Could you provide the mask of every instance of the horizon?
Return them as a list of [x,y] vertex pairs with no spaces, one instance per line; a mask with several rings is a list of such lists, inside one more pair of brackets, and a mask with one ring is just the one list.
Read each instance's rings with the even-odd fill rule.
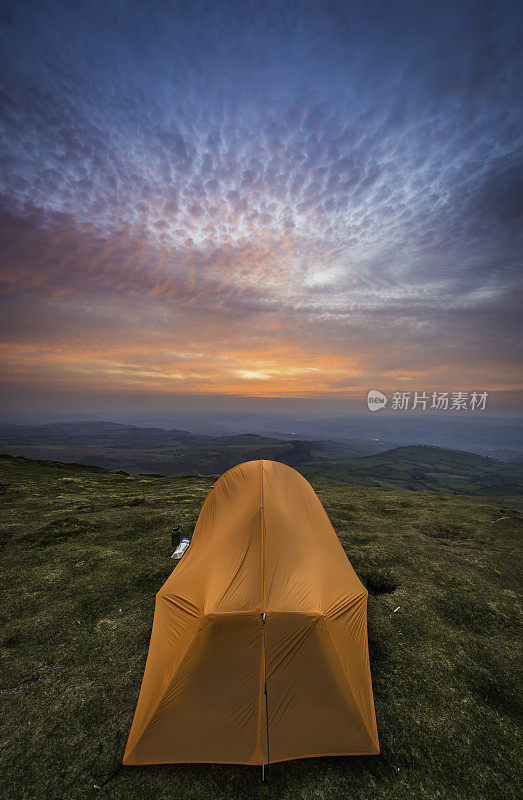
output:
[[268,398],[262,397],[220,396],[217,404],[215,396],[197,395],[175,396],[167,405],[152,404],[150,408],[130,405],[126,407],[110,407],[102,400],[103,406],[98,408],[88,405],[60,410],[52,397],[47,407],[33,408],[0,407],[0,424],[36,425],[62,422],[105,421],[123,424],[135,424],[141,427],[147,426],[150,419],[152,426],[164,427],[153,421],[161,419],[220,417],[275,419],[283,421],[325,419],[339,419],[373,421],[378,424],[380,419],[403,421],[424,419],[439,420],[450,424],[459,421],[486,424],[501,422],[514,423],[523,422],[519,398],[514,398],[493,409],[489,407],[482,411],[417,409],[404,411],[387,408],[371,414],[364,401],[331,401],[323,404],[314,398]]

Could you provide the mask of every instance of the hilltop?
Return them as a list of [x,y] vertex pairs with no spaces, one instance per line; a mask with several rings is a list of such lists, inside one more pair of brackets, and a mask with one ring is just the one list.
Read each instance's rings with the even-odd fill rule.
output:
[[[422,797],[450,800],[511,800],[517,798],[517,741],[522,705],[518,690],[520,605],[518,601],[520,512],[507,506],[432,491],[356,485],[314,478],[313,484],[355,569],[370,591],[368,617],[371,666],[381,747],[389,759],[402,768],[396,777],[376,758],[320,758],[272,765],[268,770],[273,797],[282,800],[369,800],[418,800]],[[4,456],[0,458],[3,530],[2,578],[5,617],[1,652],[4,711],[0,724],[3,745],[1,774],[7,779],[5,797],[79,800],[92,790],[91,763],[103,745],[95,770],[105,776],[112,770],[116,731],[127,738],[147,655],[156,592],[171,572],[171,530],[174,525],[190,535],[213,478],[200,476],[170,477],[124,475],[92,467],[32,461]],[[109,798],[152,800],[212,797],[216,800],[266,797],[256,768],[196,764],[125,769],[103,790]]]
[[343,460],[327,460],[320,463],[301,463],[298,468],[308,478],[318,477],[356,484],[403,488],[413,490],[425,489],[431,491],[478,496],[485,499],[502,500],[513,505],[521,505],[521,490],[523,482],[523,468],[515,465],[467,452],[422,445],[394,448],[373,456]]

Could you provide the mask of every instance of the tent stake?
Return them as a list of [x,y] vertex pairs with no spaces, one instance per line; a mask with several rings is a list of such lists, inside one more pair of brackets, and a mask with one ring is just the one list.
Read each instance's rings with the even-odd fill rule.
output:
[[395,774],[398,774],[400,771],[400,767],[394,766],[386,757],[381,751],[378,755],[378,756],[383,763]]

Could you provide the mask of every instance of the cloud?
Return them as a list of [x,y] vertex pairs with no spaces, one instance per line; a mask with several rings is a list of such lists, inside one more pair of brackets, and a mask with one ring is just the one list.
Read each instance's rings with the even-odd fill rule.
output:
[[[47,16],[37,4],[26,14],[15,4],[7,14],[7,60],[2,90],[4,103],[0,235],[5,249],[0,278],[6,304],[3,356],[15,351],[37,378],[36,357],[45,351],[64,381],[79,381],[78,364],[85,358],[84,380],[144,382],[170,380],[197,386],[242,387],[265,380],[268,391],[328,390],[373,374],[429,368],[444,375],[472,367],[497,376],[502,361],[506,383],[514,381],[520,327],[514,305],[521,260],[521,152],[517,73],[517,14],[473,2],[421,10],[414,4],[354,6],[327,4],[238,4],[221,13],[208,3],[144,11],[142,4],[95,3],[90,9],[53,7]],[[165,355],[180,350],[204,353],[205,368]],[[274,352],[274,363],[264,363],[263,352]]]

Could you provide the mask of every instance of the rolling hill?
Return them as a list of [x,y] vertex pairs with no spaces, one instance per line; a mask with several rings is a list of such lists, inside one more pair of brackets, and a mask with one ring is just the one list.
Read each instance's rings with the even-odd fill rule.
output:
[[485,499],[501,499],[512,504],[520,504],[523,479],[523,468],[518,466],[470,453],[428,446],[419,445],[395,448],[373,456],[346,460],[327,460],[320,463],[302,463],[297,467],[307,478],[320,477],[359,485],[393,487],[415,490],[423,489],[432,491],[479,496]]
[[177,429],[149,428],[105,422],[71,422],[35,426],[0,425],[0,452],[35,459],[82,463],[110,469],[122,469],[132,473],[149,472],[171,475],[220,473],[243,461],[260,458],[274,459],[293,466],[301,462],[329,459],[345,459],[377,451],[375,446],[348,442],[281,439],[253,434],[243,434],[216,436],[204,436]]
[[472,453],[423,445],[411,445],[389,449],[382,443],[364,444],[357,442],[337,440],[281,439],[252,433],[205,436],[178,429],[148,428],[104,422],[71,422],[34,426],[10,425],[0,426],[0,452],[35,459],[89,464],[107,469],[122,470],[134,474],[151,473],[169,476],[195,474],[218,475],[241,462],[263,458],[280,461],[296,468],[308,477],[322,478],[370,486],[375,485],[466,494],[516,504],[520,503],[523,467]]

